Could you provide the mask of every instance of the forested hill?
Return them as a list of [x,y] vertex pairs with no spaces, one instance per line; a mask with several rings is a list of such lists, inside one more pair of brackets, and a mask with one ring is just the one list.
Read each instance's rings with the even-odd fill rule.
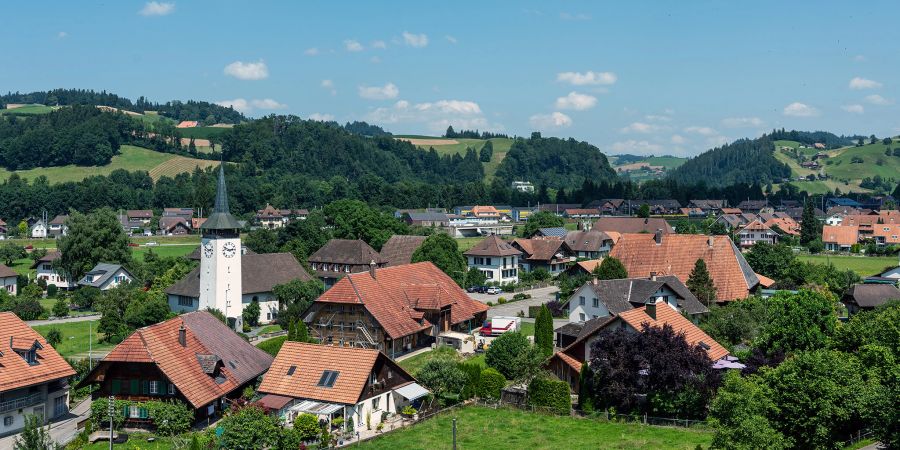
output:
[[791,171],[789,167],[775,158],[773,141],[767,134],[757,139],[742,139],[710,150],[692,158],[670,173],[669,177],[682,184],[692,184],[702,180],[711,186],[724,186],[738,183],[747,184],[760,184],[775,183],[790,177]]
[[41,104],[49,106],[85,105],[104,106],[140,113],[147,111],[155,111],[160,115],[179,121],[187,120],[198,121],[205,125],[220,123],[236,124],[247,119],[243,114],[231,108],[204,101],[189,100],[185,102],[177,100],[170,101],[162,104],[149,101],[143,96],[133,102],[127,98],[103,91],[98,91],[79,89],[55,89],[48,91],[40,91],[28,93],[9,93],[0,96],[0,108],[7,104]]
[[580,187],[586,179],[592,179],[595,183],[616,181],[616,173],[611,167],[605,155],[596,147],[586,142],[579,142],[574,139],[544,138],[538,133],[532,133],[531,138],[527,139],[518,138],[512,145],[506,156],[500,164],[495,176],[508,184],[516,180],[530,181],[536,186],[544,186],[556,189],[563,188],[568,189]]

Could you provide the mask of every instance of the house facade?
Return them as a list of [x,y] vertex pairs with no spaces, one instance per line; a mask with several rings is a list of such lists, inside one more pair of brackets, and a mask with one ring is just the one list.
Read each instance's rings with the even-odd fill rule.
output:
[[43,279],[47,285],[54,285],[61,289],[72,289],[76,284],[54,267],[54,262],[61,257],[61,253],[57,251],[50,251],[32,264],[31,268],[36,271],[35,279]]
[[365,242],[361,240],[332,239],[308,258],[309,263],[316,276],[324,283],[326,290],[333,286],[342,278],[348,274],[355,273],[368,272],[372,262],[378,268],[384,267],[388,264],[381,255]]
[[476,268],[484,274],[487,281],[501,284],[518,283],[519,257],[523,254],[508,242],[495,235],[491,235],[480,242],[464,253],[469,268]]
[[128,283],[136,279],[129,271],[122,266],[117,264],[98,263],[95,267],[83,276],[84,277],[76,283],[80,286],[93,287],[103,291],[112,289],[122,284]]
[[29,229],[29,233],[30,237],[35,238],[44,238],[48,237],[48,224],[43,219],[39,219],[32,224]]
[[[229,408],[230,401],[240,396],[245,387],[254,383],[271,365],[274,358],[246,341],[207,311],[199,311],[184,314],[160,323],[139,329],[115,347],[93,369],[77,387],[96,385],[92,395],[94,399],[112,396],[119,399],[141,402],[152,400],[183,402],[194,411],[195,421],[215,417]],[[146,409],[138,404],[128,410],[126,416],[126,426],[142,426],[150,423]]]
[[767,226],[761,221],[761,220],[757,219],[744,226],[738,234],[740,248],[747,248],[751,247],[758,242],[762,242],[774,245],[778,242],[780,235]]
[[337,418],[343,418],[345,428],[350,421],[354,429],[377,426],[385,416],[398,414],[407,405],[418,406],[422,398],[430,394],[413,377],[383,353],[373,349],[341,347],[295,342],[286,342],[263,378],[258,391],[265,396],[259,401],[287,424],[291,424],[299,414],[313,414],[321,421],[330,423]]
[[392,358],[418,348],[430,345],[444,331],[457,331],[468,332],[481,326],[486,317],[488,306],[471,298],[448,276],[429,261],[406,265],[382,268],[372,267],[367,273],[349,273],[318,298],[304,314],[304,319],[313,337],[323,344],[345,347],[360,347],[380,350]]
[[565,238],[565,242],[576,258],[583,259],[596,259],[606,257],[609,253],[614,243],[612,237],[602,231],[590,230],[585,231],[572,231],[568,232]]
[[11,312],[0,312],[0,421],[0,436],[17,433],[24,427],[26,415],[37,415],[45,423],[68,413],[69,395],[68,378],[75,375],[75,371],[71,367],[44,338]]
[[850,251],[853,245],[859,242],[859,226],[833,226],[827,225],[823,227],[822,236],[822,240],[826,251],[840,252],[845,251]]
[[696,321],[699,315],[709,312],[708,308],[703,305],[676,276],[658,276],[654,274],[649,278],[632,278],[608,280],[600,280],[594,279],[581,286],[567,301],[569,323],[582,323],[592,319],[612,316],[650,303],[661,302],[666,304]]
[[0,289],[5,290],[9,295],[13,296],[17,295],[17,274],[15,271],[3,264],[0,264]]
[[569,264],[575,260],[574,252],[571,250],[563,239],[553,238],[533,238],[531,239],[516,239],[512,242],[512,246],[519,250],[523,254],[519,259],[519,265],[522,270],[530,272],[540,269],[546,270],[552,275],[556,275],[566,270]]
[[58,238],[62,236],[66,236],[68,233],[68,227],[67,223],[69,216],[67,215],[58,215],[49,222],[47,233],[50,237]]

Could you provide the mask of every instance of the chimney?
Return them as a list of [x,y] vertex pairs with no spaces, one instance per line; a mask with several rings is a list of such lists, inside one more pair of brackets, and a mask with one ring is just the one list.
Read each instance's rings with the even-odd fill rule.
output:
[[713,235],[709,235],[711,236],[708,236],[708,245],[710,248],[714,247],[714,242],[715,240]]
[[654,320],[656,320],[656,301],[655,299],[650,302],[648,302],[645,306],[645,310],[646,314],[652,318]]
[[179,329],[178,334],[178,339],[179,343],[182,347],[186,347],[186,330],[183,324],[184,323],[182,323]]
[[651,272],[650,273],[650,280],[652,281],[656,281],[657,279],[657,272],[653,271]]
[[370,276],[374,279],[376,279],[376,263],[374,259],[373,258],[370,262],[370,269],[369,267]]
[[654,239],[657,245],[661,244],[662,238],[662,229],[657,229],[654,236]]
[[598,278],[594,277],[591,281],[594,286],[598,285]]

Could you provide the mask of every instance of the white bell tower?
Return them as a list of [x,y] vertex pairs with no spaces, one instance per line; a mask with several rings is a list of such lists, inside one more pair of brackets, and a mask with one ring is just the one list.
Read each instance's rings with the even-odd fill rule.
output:
[[225,315],[229,326],[239,332],[242,330],[242,287],[240,226],[238,222],[229,212],[223,162],[219,169],[214,211],[200,228],[202,234],[201,243],[199,310],[210,308],[217,309]]

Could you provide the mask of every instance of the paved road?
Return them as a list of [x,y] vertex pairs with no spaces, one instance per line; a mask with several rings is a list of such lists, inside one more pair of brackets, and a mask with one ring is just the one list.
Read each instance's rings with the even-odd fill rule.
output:
[[64,323],[79,322],[93,320],[98,320],[101,314],[97,313],[96,314],[68,317],[59,319],[47,320],[41,320],[25,321],[31,327],[40,325],[57,324]]
[[[89,416],[91,401],[89,398],[74,407],[67,415],[57,419],[50,423],[50,435],[53,441],[61,445],[65,445],[76,437],[78,433],[77,427],[77,423]],[[12,449],[17,435],[12,435],[6,437],[0,438],[0,449]]]
[[492,295],[476,293],[468,294],[474,299],[484,303],[489,301],[495,303],[488,311],[488,317],[503,316],[517,316],[520,311],[527,316],[528,306],[537,306],[555,299],[555,293],[559,290],[555,285],[547,287],[524,291],[524,293],[533,295],[531,299],[522,300],[498,305],[497,300],[500,296],[510,299],[514,294],[506,292],[498,295]]

